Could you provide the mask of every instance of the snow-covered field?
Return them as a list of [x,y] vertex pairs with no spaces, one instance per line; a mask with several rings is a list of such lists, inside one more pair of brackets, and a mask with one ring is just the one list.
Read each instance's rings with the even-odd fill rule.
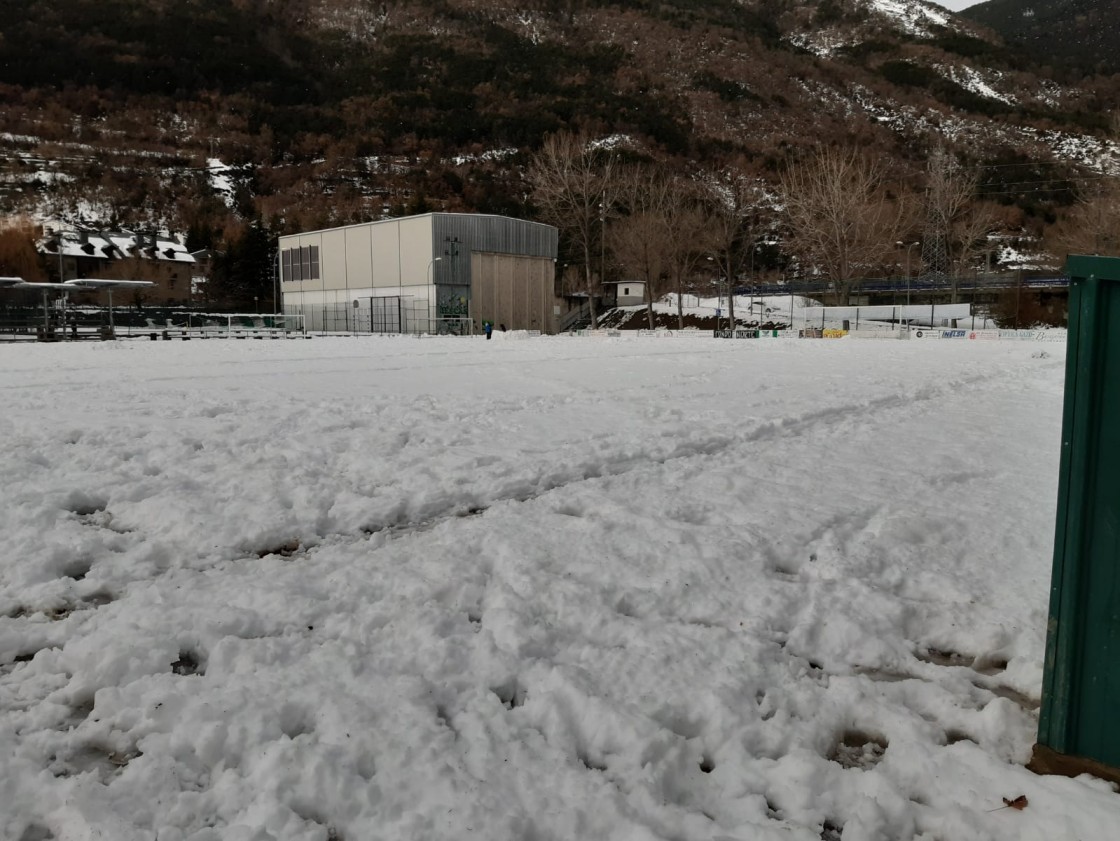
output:
[[[1023,768],[1034,740],[1041,679],[1058,463],[1064,347],[1026,342],[719,341],[708,338],[544,338],[375,338],[0,346],[0,532],[0,838],[195,841],[466,839],[534,841],[828,839],[1109,839],[1120,819],[1120,796],[1099,780],[1036,777]],[[999,807],[1025,794],[1025,810]]]

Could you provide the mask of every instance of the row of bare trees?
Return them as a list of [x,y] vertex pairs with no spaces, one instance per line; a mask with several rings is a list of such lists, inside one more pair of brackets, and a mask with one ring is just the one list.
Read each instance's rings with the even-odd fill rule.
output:
[[624,275],[643,284],[649,323],[653,326],[653,303],[667,293],[676,292],[679,322],[683,323],[683,295],[693,289],[700,265],[710,260],[723,278],[738,278],[759,235],[761,221],[769,211],[761,184],[740,171],[729,170],[702,178],[686,178],[652,163],[623,163],[617,151],[595,143],[586,135],[562,133],[549,137],[530,165],[529,178],[541,217],[558,228],[581,268],[581,291],[588,295],[593,326],[598,323],[597,300],[601,295],[607,252]]
[[[920,230],[924,241],[919,267],[948,277],[983,253],[995,218],[976,200],[977,174],[962,168],[945,152],[934,154],[921,191],[890,181],[886,164],[863,155],[858,149],[823,148],[787,167],[775,188],[738,166],[687,178],[653,163],[624,163],[618,153],[583,134],[561,133],[548,138],[528,170],[534,199],[544,220],[558,227],[581,271],[581,290],[589,296],[593,326],[597,322],[596,299],[601,295],[608,251],[623,276],[643,283],[649,322],[653,326],[653,303],[667,293],[676,293],[678,322],[683,324],[683,295],[694,288],[701,266],[712,265],[732,288],[742,276],[754,274],[753,257],[763,237],[777,237],[786,256],[802,277],[838,303],[846,303],[858,279],[897,273],[904,254],[909,265],[910,244]],[[734,296],[730,296],[730,317],[734,322]]]

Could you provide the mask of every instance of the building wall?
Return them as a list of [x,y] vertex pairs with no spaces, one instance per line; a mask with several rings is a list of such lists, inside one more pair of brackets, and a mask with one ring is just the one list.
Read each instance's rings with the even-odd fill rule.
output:
[[555,333],[556,326],[554,284],[554,262],[549,258],[474,252],[472,256],[472,315],[477,322],[488,320],[497,326],[503,324],[509,329],[536,330],[546,333]]
[[616,306],[632,306],[644,303],[644,290],[645,284],[641,281],[624,281],[616,284]]
[[[370,298],[400,297],[403,328],[423,329],[437,318],[475,316],[474,254],[502,254],[530,259],[535,267],[514,272],[510,281],[531,279],[534,285],[532,311],[517,321],[528,329],[550,330],[552,308],[536,300],[542,295],[552,298],[552,278],[558,232],[550,226],[498,216],[438,213],[305,233],[279,238],[281,283],[286,311],[304,313],[309,329],[361,329],[370,319],[356,318],[354,325],[346,308],[371,310]],[[318,277],[293,281],[285,251],[302,248],[315,248],[318,259]],[[527,326],[538,321],[542,326]]]
[[[111,279],[147,280],[156,283],[154,287],[140,289],[116,290],[113,303],[123,305],[184,306],[192,304],[191,279],[195,267],[193,263],[144,259],[130,257],[119,260],[81,259],[73,262],[73,277],[93,277]],[[107,300],[107,292],[86,292],[82,293],[70,293],[72,299],[79,303],[102,304]]]

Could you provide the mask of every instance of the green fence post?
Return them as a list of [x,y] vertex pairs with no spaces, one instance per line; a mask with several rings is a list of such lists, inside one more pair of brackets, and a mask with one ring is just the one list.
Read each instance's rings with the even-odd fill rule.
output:
[[1029,767],[1038,772],[1074,775],[1085,772],[1120,782],[1120,328],[1120,258],[1071,257],[1066,267],[1071,283],[1059,484],[1042,699],[1037,743]]

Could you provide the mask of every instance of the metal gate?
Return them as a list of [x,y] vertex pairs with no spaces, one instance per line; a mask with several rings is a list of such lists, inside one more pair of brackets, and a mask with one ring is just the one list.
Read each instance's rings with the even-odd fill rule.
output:
[[399,333],[403,332],[403,314],[402,309],[403,299],[399,296],[373,297],[356,300],[355,304],[361,305],[355,326],[356,331],[378,334]]

